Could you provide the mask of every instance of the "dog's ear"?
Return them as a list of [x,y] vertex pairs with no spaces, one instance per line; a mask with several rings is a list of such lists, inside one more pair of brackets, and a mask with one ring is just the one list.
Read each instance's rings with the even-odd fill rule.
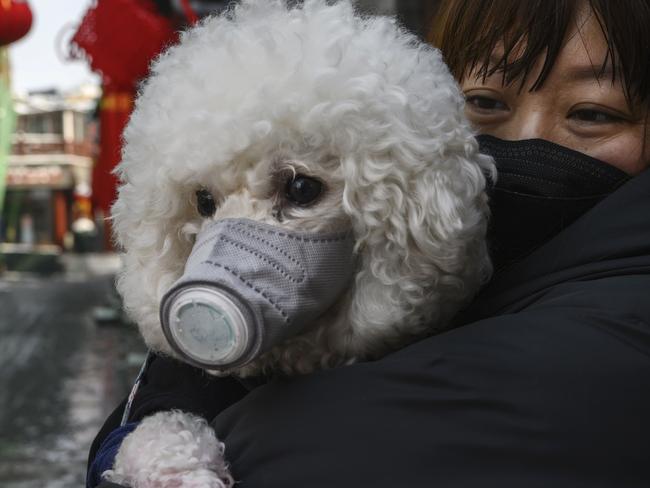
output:
[[426,157],[402,145],[380,154],[351,157],[341,161],[345,176],[344,207],[353,221],[361,263],[356,279],[351,315],[356,334],[364,337],[361,343],[376,340],[377,348],[408,335],[422,335],[425,329],[442,328],[464,301],[469,299],[491,272],[485,240],[488,210],[483,170],[491,171],[491,159],[478,153],[476,144],[471,137],[455,148],[450,145],[431,152]]

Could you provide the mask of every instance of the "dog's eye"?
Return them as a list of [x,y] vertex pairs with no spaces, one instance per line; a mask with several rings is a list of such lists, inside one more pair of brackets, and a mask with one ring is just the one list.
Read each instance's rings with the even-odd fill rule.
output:
[[197,209],[199,213],[202,217],[210,217],[215,214],[216,208],[216,204],[213,195],[209,191],[204,189],[196,190],[197,204]]
[[313,178],[298,174],[287,182],[286,193],[287,199],[296,204],[301,205],[308,205],[317,199],[321,193],[323,185],[319,180]]

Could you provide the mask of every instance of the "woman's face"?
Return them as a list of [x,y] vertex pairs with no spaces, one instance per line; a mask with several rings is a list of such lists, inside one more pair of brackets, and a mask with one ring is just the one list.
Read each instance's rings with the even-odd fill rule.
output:
[[[650,144],[648,128],[646,123],[647,107],[629,107],[618,77],[613,84],[610,70],[597,77],[607,53],[607,45],[594,14],[589,8],[582,8],[577,16],[576,26],[570,32],[552,70],[540,89],[533,92],[529,91],[541,69],[542,59],[537,61],[521,90],[518,79],[509,86],[502,86],[502,74],[498,72],[482,81],[473,71],[460,81],[467,100],[465,111],[469,119],[479,132],[508,140],[540,138],[565,146],[606,162],[632,175],[637,174],[650,165]],[[501,56],[497,47],[495,54],[498,60]]]

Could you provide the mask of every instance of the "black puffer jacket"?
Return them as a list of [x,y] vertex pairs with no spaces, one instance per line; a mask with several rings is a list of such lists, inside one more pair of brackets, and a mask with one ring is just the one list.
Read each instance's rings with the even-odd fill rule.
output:
[[216,418],[213,425],[227,447],[226,454],[241,488],[286,487],[373,487],[515,488],[650,487],[650,170],[634,178],[526,258],[497,276],[463,317],[464,326],[420,342],[376,362],[357,365],[261,386]]
[[[634,178],[526,258],[498,274],[460,320],[461,327],[417,343],[378,361],[275,382],[260,386],[214,418],[213,426],[226,445],[226,455],[241,488],[289,487],[294,488],[369,487],[517,488],[650,487],[650,170]],[[202,389],[195,409],[206,415],[217,411],[200,405],[224,405],[244,396],[230,379],[207,383],[197,370],[172,368],[171,381],[161,389],[153,367],[148,384],[136,401],[138,417],[154,410],[147,398],[158,398],[155,409],[177,407],[175,387],[189,403],[196,389],[178,386],[191,380]],[[108,421],[104,433],[115,427]]]

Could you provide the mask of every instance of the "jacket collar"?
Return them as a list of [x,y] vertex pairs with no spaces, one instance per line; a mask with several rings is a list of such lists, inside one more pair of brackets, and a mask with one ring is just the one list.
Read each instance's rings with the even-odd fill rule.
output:
[[550,240],[523,259],[496,274],[467,309],[460,313],[454,323],[459,325],[504,313],[512,313],[522,309],[551,287],[563,282],[585,280],[608,276],[617,276],[629,274],[650,274],[650,168],[623,185]]

